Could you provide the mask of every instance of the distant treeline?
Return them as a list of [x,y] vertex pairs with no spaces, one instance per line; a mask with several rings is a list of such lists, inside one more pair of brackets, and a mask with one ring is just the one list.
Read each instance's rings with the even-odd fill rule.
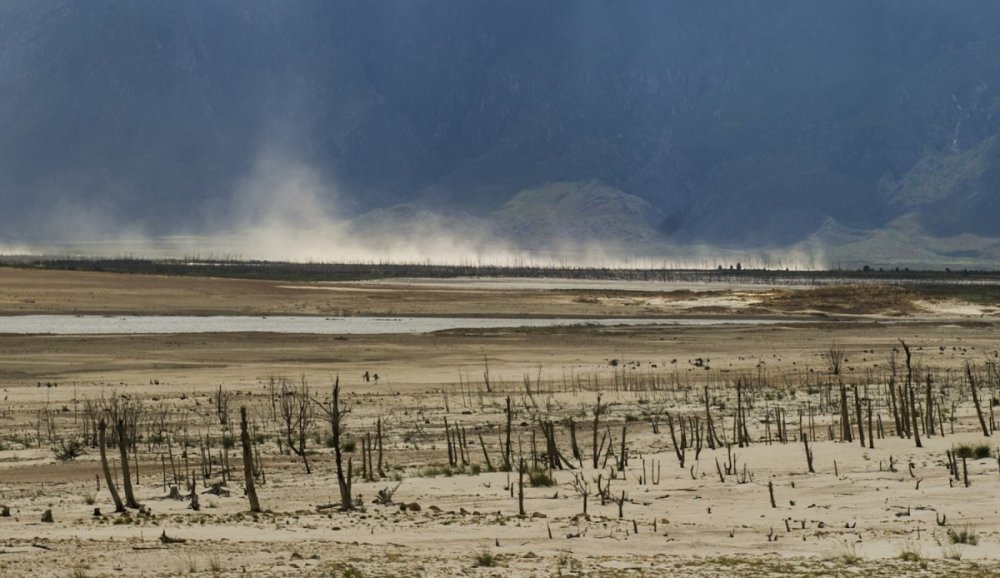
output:
[[906,269],[883,270],[867,268],[860,270],[797,271],[742,268],[686,269],[631,268],[513,265],[506,266],[474,264],[444,265],[420,263],[306,263],[259,261],[182,259],[86,258],[0,257],[0,264],[16,267],[61,270],[180,276],[196,276],[289,281],[343,281],[403,278],[447,278],[468,277],[491,278],[531,278],[667,282],[796,285],[833,285],[859,283],[878,283],[913,286],[928,285],[956,285],[989,286],[1000,285],[1000,272],[967,270],[957,271],[914,271]]

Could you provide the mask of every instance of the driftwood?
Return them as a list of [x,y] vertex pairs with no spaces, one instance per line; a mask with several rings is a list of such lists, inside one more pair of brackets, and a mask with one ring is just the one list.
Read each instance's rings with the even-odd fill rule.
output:
[[224,486],[222,482],[216,482],[211,485],[209,489],[201,493],[215,495],[221,497],[230,497],[230,491]]
[[381,505],[389,505],[393,504],[393,498],[394,494],[403,482],[399,482],[391,489],[387,487],[382,489],[377,492],[377,497],[373,501],[373,503]]
[[166,533],[164,529],[159,538],[161,543],[166,544],[182,544],[187,542],[187,539],[169,537]]

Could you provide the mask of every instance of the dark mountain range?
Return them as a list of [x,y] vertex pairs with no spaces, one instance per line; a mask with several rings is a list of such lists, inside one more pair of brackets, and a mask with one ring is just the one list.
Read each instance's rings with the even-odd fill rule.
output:
[[84,220],[158,234],[206,231],[240,210],[241,192],[269,154],[308,168],[321,186],[318,199],[340,218],[378,219],[378,215],[433,214],[481,220],[529,247],[559,239],[615,241],[647,251],[658,245],[703,244],[733,247],[824,246],[855,258],[908,259],[891,247],[920,247],[913,260],[1000,261],[1000,3],[989,0],[631,0],[296,0],[33,0],[0,3],[0,242],[68,238]]

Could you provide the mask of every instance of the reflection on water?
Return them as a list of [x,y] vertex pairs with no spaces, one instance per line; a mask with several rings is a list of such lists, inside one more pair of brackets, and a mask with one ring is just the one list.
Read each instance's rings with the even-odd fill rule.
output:
[[788,323],[788,320],[757,319],[680,319],[632,318],[628,319],[530,318],[426,317],[366,317],[224,316],[167,316],[26,315],[22,316],[0,316],[0,333],[15,334],[158,334],[260,332],[295,334],[415,334],[456,329],[476,329],[589,325],[609,326],[618,325],[686,325],[697,326],[726,324],[753,325]]

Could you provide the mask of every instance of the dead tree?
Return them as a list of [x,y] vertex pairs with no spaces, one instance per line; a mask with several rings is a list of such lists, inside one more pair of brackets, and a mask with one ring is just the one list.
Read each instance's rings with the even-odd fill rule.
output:
[[382,419],[381,415],[377,418],[376,429],[377,457],[377,472],[379,477],[382,478],[387,477],[384,470],[383,443],[383,436]]
[[84,443],[78,439],[73,439],[67,440],[61,437],[58,441],[58,445],[54,445],[51,449],[57,461],[64,462],[74,461],[84,454]]
[[737,406],[734,424],[735,430],[735,436],[737,443],[740,448],[750,445],[750,437],[747,429],[745,407],[743,391],[744,391],[744,386],[742,382],[742,378],[738,378],[736,383],[737,397]]
[[900,338],[900,342],[904,350],[906,359],[907,375],[906,390],[909,401],[910,411],[910,423],[916,447],[922,449],[922,444],[919,433],[919,417],[916,405],[916,401],[913,382],[913,375],[910,349],[904,341]]
[[[887,388],[889,393],[888,404],[893,417],[896,435],[901,438],[904,437],[903,429],[898,404],[896,392],[896,384],[895,375],[890,376]],[[893,350],[893,355],[891,356],[892,368],[893,373],[895,373],[895,350]]]
[[250,504],[250,511],[254,513],[262,512],[256,492],[254,482],[253,447],[252,448],[247,419],[247,413],[245,405],[240,407],[240,415],[241,439],[245,484],[247,496]]
[[618,507],[619,519],[623,518],[623,510],[624,504],[627,500],[627,496],[625,490],[622,490],[621,496],[610,496],[611,501],[615,503]]
[[503,457],[503,470],[508,472],[512,470],[513,460],[512,447],[512,443],[511,439],[512,435],[512,404],[509,394],[506,398],[506,408],[505,412],[506,422],[506,434]]
[[352,475],[352,461],[348,457],[346,472],[343,463],[343,452],[341,438],[344,432],[344,420],[351,410],[340,406],[340,388],[338,375],[333,386],[331,400],[326,404],[320,401],[314,400],[326,414],[331,430],[332,441],[334,452],[336,472],[341,500],[341,507],[344,511],[353,509],[353,503],[351,491]]
[[[866,397],[867,409],[869,449],[874,449],[875,431],[873,424],[873,401],[870,395],[868,395],[868,389],[866,385]],[[881,422],[879,417],[879,432],[881,435]]]
[[602,440],[600,447],[598,444],[598,434],[600,427],[600,416],[602,411],[601,394],[598,393],[596,403],[593,412],[594,416],[593,421],[593,439],[592,437],[593,446],[592,450],[593,454],[593,468],[598,468],[599,464],[599,459],[601,452],[601,447],[604,445]]
[[549,469],[573,469],[573,465],[564,457],[558,447],[556,438],[555,425],[550,421],[540,421],[540,425],[546,442],[546,455]]
[[843,347],[836,343],[833,343],[825,353],[830,366],[830,371],[832,375],[839,376],[841,372],[842,363],[845,356],[845,352]]
[[574,472],[571,487],[583,500],[583,513],[587,515],[588,498],[590,490],[590,485],[582,473]]
[[704,397],[707,428],[707,441],[709,448],[714,450],[718,445],[722,445],[720,442],[716,433],[710,408],[710,401],[707,384],[704,388]]
[[[804,445],[808,468],[808,473],[815,473],[813,462],[813,450],[809,447],[808,438],[808,434],[803,432],[802,435],[802,440]],[[720,475],[721,478],[721,472]]]
[[519,516],[523,518],[526,514],[524,503],[524,476],[526,469],[525,463],[523,458],[519,459],[518,476],[518,496]]
[[596,494],[600,499],[602,506],[605,506],[611,499],[610,489],[611,483],[611,478],[607,479],[605,484],[602,487],[603,474],[599,474],[595,481],[597,486],[597,490]]
[[[685,464],[686,448],[684,443],[678,443],[675,431],[675,423],[673,417],[669,412],[666,415],[667,422],[670,432],[671,440],[680,466],[683,470]],[[682,430],[682,440],[684,438]]]
[[627,426],[623,425],[622,427],[621,446],[618,465],[618,471],[624,472],[628,462],[627,457],[627,444],[626,440],[627,430]]
[[86,443],[93,448],[97,447],[98,439],[98,424],[100,417],[100,409],[94,402],[88,399],[84,401],[83,437]]
[[224,431],[229,429],[229,413],[228,409],[229,393],[223,391],[222,385],[220,385],[217,391],[216,402],[216,411],[217,417]]
[[189,483],[189,496],[190,502],[187,508],[195,511],[200,511],[200,505],[197,490],[197,484],[195,479],[195,475],[192,473],[190,482]]
[[447,417],[446,415],[443,419],[444,426],[443,427],[446,438],[446,447],[449,466],[453,467],[457,466],[458,459],[456,449],[453,444],[452,437],[452,430],[448,423]]
[[301,457],[307,474],[311,473],[306,447],[308,432],[314,421],[314,415],[313,404],[309,395],[308,385],[303,375],[299,390],[288,385],[287,380],[282,379],[279,406],[280,415],[282,420],[281,424],[287,447],[295,454]]
[[848,400],[846,386],[841,382],[839,385],[840,392],[841,435],[841,441],[851,442],[853,441],[853,437],[851,429],[848,405]]
[[665,411],[665,408],[661,407],[658,407],[646,413],[647,420],[649,420],[653,435],[661,433],[659,427],[660,419]]
[[933,397],[932,378],[929,370],[926,377],[926,391],[925,414],[927,416],[925,422],[925,430],[928,436],[934,436],[936,429],[934,423],[934,412]]
[[[692,434],[695,444],[695,458],[696,460],[700,459],[700,454],[702,447],[702,440],[703,430],[700,419],[696,416],[689,416],[689,421],[691,428]],[[684,436],[684,431],[682,427],[682,443],[687,443],[683,440]]]
[[574,459],[576,459],[581,468],[583,467],[581,451],[577,442],[576,431],[576,426],[571,416],[568,420],[568,424],[570,435],[571,449]]
[[[486,465],[487,471],[495,471],[489,455],[485,442],[481,433],[479,433],[478,436],[484,457],[484,460]],[[380,469],[380,475],[384,476]]]
[[123,503],[116,487],[115,481],[111,473],[107,456],[106,445],[106,436],[107,424],[106,420],[102,417],[99,422],[98,429],[98,442],[102,468],[106,484],[114,502],[116,512],[125,512],[125,506]]
[[859,388],[856,383],[853,387],[853,390],[857,423],[859,440],[862,448],[865,446],[865,438],[864,423],[861,399],[859,392]]
[[485,388],[487,393],[492,393],[489,370],[488,362],[488,358],[484,351],[484,371],[483,375]]
[[125,505],[130,508],[139,509],[141,506],[136,499],[133,490],[130,474],[128,452],[128,443],[129,439],[126,434],[125,422],[124,419],[119,419],[117,423],[116,429],[119,452],[120,452],[124,491],[126,500]]
[[965,369],[971,390],[972,397],[977,414],[984,436],[989,437],[990,433],[985,420],[978,395],[977,390],[976,378],[974,368],[972,364],[966,361]]

